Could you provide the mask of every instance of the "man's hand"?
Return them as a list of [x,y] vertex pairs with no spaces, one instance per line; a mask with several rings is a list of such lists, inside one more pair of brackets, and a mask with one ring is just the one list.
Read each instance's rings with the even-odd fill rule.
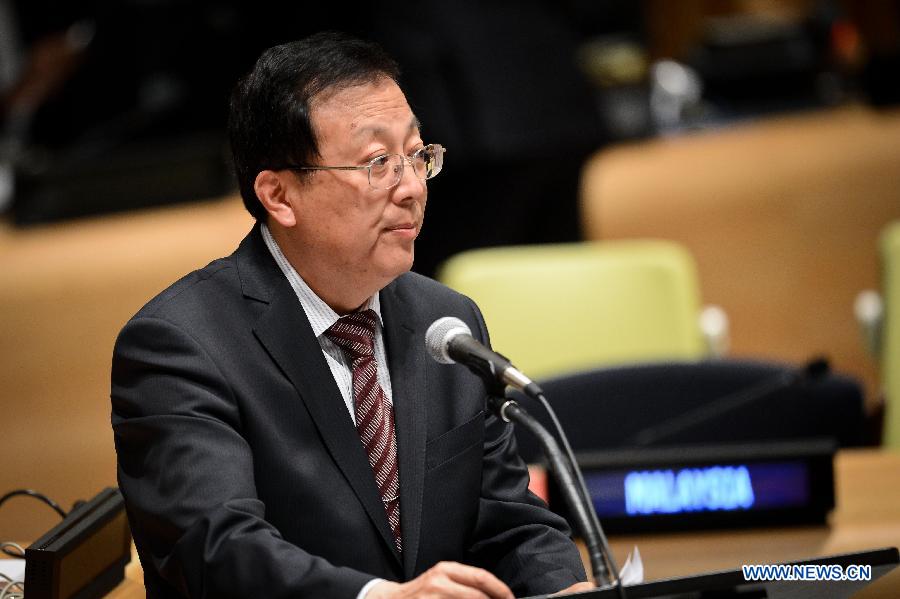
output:
[[507,586],[488,571],[454,562],[440,562],[416,578],[406,583],[383,581],[372,587],[366,595],[366,599],[515,599],[513,594]]
[[588,591],[596,589],[595,585],[590,582],[580,582],[558,592],[553,594],[553,596],[562,596],[574,593]]

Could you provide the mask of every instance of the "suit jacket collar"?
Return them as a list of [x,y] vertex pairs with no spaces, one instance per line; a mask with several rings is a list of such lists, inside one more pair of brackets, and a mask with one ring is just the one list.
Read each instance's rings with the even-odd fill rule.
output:
[[[234,255],[243,295],[250,300],[267,303],[268,307],[255,324],[253,333],[294,386],[320,432],[328,450],[367,512],[373,524],[397,559],[401,559],[396,550],[377,486],[363,446],[354,427],[314,334],[293,290],[271,255],[257,225],[244,240]],[[425,386],[424,353],[415,341],[424,337],[415,322],[411,303],[397,280],[380,292],[386,347],[391,377],[399,460],[403,546],[402,566],[407,579],[413,575],[419,543],[425,462],[425,408],[420,395]]]
[[411,298],[404,294],[400,282],[396,280],[381,291],[382,314],[384,321],[385,341],[390,371],[398,448],[401,506],[401,526],[403,533],[403,562],[406,579],[413,577],[420,540],[425,464],[426,424],[425,402],[423,396],[426,384],[423,344],[424,336],[421,323],[417,323]]
[[271,255],[262,238],[258,223],[243,240],[232,256],[237,269],[244,297],[268,303],[273,295],[283,283],[290,288]]

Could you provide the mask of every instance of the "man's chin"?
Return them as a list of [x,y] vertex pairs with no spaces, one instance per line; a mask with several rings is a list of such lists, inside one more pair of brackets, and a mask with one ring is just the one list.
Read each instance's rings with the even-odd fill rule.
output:
[[399,261],[397,266],[396,273],[393,278],[395,278],[411,270],[414,263],[414,252],[411,248],[404,260]]
[[412,267],[414,260],[414,252],[411,246],[408,250],[401,250],[397,248],[388,259],[383,262],[379,270],[386,285],[401,275],[409,271]]
[[415,252],[410,248],[409,252],[402,256],[399,256],[396,262],[394,263],[392,271],[394,274],[393,278],[395,279],[412,268],[413,263],[415,260]]

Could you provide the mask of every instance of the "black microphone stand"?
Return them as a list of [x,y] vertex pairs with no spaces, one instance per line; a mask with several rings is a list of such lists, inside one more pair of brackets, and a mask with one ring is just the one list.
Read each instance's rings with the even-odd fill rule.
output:
[[[566,444],[568,456],[564,456],[555,438],[534,418],[515,401],[490,393],[488,401],[489,408],[503,420],[523,427],[536,437],[549,462],[550,469],[556,480],[569,512],[575,521],[576,528],[580,531],[586,545],[594,579],[616,586],[621,599],[625,599],[625,593],[614,561],[592,505],[579,469],[561,428],[557,426],[559,434]],[[549,411],[552,419],[558,423],[553,412],[544,399],[545,406]],[[530,384],[536,388],[541,400],[543,395],[535,383]],[[605,564],[608,559],[610,567]]]

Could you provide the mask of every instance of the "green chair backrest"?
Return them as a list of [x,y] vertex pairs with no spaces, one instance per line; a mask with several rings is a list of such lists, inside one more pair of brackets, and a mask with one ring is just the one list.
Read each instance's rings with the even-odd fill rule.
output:
[[900,449],[900,220],[887,226],[881,237],[881,247],[883,270],[884,313],[885,317],[883,333],[883,350],[881,364],[882,379],[886,398],[886,410],[884,428],[884,445]]
[[600,366],[652,360],[699,359],[706,353],[698,322],[700,300],[695,266],[691,255],[679,245],[664,241],[627,240],[480,249],[459,254],[446,261],[437,275],[442,282],[475,300],[484,314],[494,349],[501,352],[530,377],[542,378]]

